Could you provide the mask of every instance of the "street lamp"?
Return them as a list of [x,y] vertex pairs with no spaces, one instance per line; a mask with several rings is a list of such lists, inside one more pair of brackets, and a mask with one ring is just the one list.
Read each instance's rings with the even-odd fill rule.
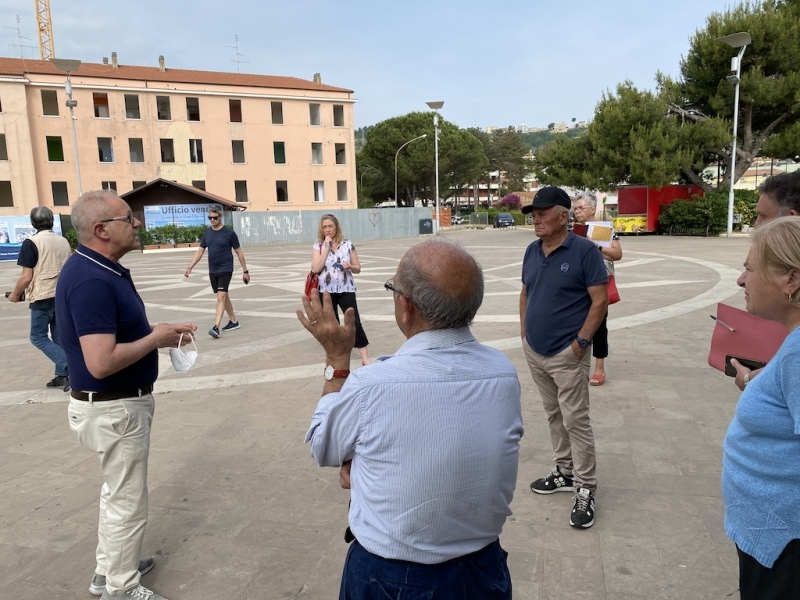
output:
[[731,157],[731,162],[730,185],[728,206],[727,229],[727,237],[731,237],[733,226],[734,196],[735,168],[737,138],[738,120],[739,91],[741,72],[741,60],[747,46],[752,40],[750,34],[745,32],[740,32],[718,38],[717,40],[739,50],[737,56],[731,59],[731,71],[735,71],[735,75],[728,76],[726,79],[735,85],[734,113],[733,122],[733,137]]
[[74,152],[77,181],[78,196],[82,196],[82,189],[77,140],[74,111],[74,109],[77,105],[77,101],[73,100],[72,95],[72,86],[70,76],[70,72],[76,72],[80,66],[81,61],[76,59],[61,59],[52,57],[48,59],[56,69],[67,73],[67,78],[65,84],[65,90],[67,97],[66,105],[69,109]]
[[395,156],[394,165],[394,196],[395,204],[397,207],[398,197],[398,190],[397,163],[399,152],[406,146],[414,141],[427,137],[427,134],[423,134],[404,143],[397,151]]
[[[438,113],[434,113],[433,121],[434,123],[435,145],[435,212],[436,232],[438,232],[440,225],[439,200],[439,164],[438,145],[439,131],[438,127],[439,117]],[[442,108],[444,104],[444,101],[433,101],[425,103],[432,110],[438,110]]]

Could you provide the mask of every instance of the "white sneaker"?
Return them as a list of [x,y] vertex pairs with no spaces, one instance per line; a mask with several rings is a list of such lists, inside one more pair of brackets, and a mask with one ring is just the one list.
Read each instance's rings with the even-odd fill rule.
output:
[[101,600],[167,600],[167,599],[140,585],[136,586],[116,595],[111,595],[106,588],[102,595]]

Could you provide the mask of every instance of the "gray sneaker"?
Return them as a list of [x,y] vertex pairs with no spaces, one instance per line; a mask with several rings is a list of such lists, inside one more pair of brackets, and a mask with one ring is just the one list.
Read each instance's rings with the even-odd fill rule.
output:
[[[95,573],[92,580],[89,588],[89,592],[94,595],[99,596],[103,594],[106,588],[106,576]],[[146,557],[139,560],[138,570],[141,575],[144,575],[153,569],[155,562],[153,557]]]
[[103,592],[101,600],[168,600],[143,586],[138,585],[117,595],[110,595],[107,590]]

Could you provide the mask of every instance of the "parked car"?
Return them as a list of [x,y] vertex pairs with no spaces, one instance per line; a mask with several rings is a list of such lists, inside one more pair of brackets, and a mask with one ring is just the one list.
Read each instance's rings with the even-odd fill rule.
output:
[[463,220],[463,217],[459,215],[452,215],[451,218],[451,225],[458,225],[462,224]]
[[509,213],[498,213],[495,218],[493,226],[495,228],[502,228],[515,226],[515,220],[513,216]]

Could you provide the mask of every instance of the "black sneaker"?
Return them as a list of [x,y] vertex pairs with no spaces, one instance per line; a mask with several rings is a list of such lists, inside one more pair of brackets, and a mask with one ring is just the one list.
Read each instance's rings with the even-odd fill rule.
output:
[[65,381],[62,388],[64,392],[69,392],[71,389],[70,383],[69,376],[65,376]]
[[594,494],[591,490],[578,487],[574,497],[574,503],[570,518],[570,526],[581,528],[588,528],[592,526],[594,522],[595,501]]
[[534,493],[545,494],[549,494],[557,492],[574,492],[574,481],[572,477],[561,473],[558,466],[555,466],[549,474],[531,483],[530,488]]
[[229,320],[228,324],[223,327],[222,326],[222,331],[230,331],[235,330],[241,328],[237,320],[237,322],[233,322]]
[[46,387],[51,388],[63,388],[68,385],[69,381],[68,376],[56,376],[50,381],[46,384]]
[[213,327],[209,329],[208,333],[211,337],[216,338],[220,338],[220,331],[218,327],[217,326],[213,326]]

